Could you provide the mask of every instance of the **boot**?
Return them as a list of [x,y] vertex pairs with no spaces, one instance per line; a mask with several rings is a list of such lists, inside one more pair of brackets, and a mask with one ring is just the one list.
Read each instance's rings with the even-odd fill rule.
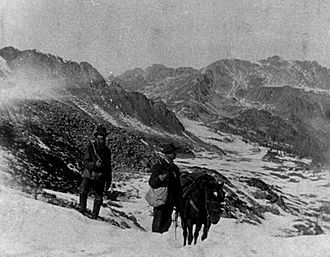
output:
[[102,204],[102,202],[96,201],[94,201],[94,203],[92,215],[92,219],[97,219],[99,214],[100,209]]
[[81,194],[80,195],[79,200],[80,204],[80,208],[79,211],[84,215],[86,214],[87,200],[87,195]]

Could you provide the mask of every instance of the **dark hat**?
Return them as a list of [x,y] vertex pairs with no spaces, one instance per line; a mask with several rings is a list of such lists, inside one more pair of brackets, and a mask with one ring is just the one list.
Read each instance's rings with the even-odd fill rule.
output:
[[175,153],[176,152],[178,148],[176,147],[175,146],[173,143],[170,143],[166,145],[163,147],[162,153],[167,154],[171,153]]
[[97,137],[99,135],[106,137],[108,135],[107,130],[105,126],[101,124],[102,125],[98,125],[95,130],[94,132],[94,136]]

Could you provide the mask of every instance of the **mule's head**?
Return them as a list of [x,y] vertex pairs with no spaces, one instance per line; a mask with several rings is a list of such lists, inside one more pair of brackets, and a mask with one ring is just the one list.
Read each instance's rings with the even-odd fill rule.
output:
[[208,186],[206,189],[206,207],[208,215],[212,224],[215,224],[219,222],[221,213],[222,213],[223,206],[222,206],[225,199],[225,193],[223,190],[224,183],[223,181],[220,185],[217,181],[212,181]]

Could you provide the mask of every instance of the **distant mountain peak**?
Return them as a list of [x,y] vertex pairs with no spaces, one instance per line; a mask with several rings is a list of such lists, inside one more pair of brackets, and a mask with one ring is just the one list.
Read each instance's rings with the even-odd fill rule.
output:
[[68,86],[76,85],[85,86],[92,84],[106,84],[105,80],[101,74],[90,64],[87,62],[82,62],[78,63],[70,60],[65,61],[60,57],[50,54],[43,53],[36,49],[24,50],[22,51],[10,46],[0,49],[0,57],[4,58],[8,66],[12,71],[13,75],[19,75],[16,77],[24,77],[28,76],[28,78],[36,81],[45,80],[53,80],[57,79],[68,82],[65,84]]
[[11,46],[7,46],[9,47],[5,47],[1,49],[0,50],[0,56],[1,56],[7,61],[11,61],[16,58],[17,58],[18,54],[19,56],[20,51],[18,49]]
[[274,63],[272,64],[279,63],[286,63],[287,61],[283,58],[277,55],[273,55],[275,56],[266,57],[268,58],[259,60],[260,63],[265,63],[263,64],[270,63]]

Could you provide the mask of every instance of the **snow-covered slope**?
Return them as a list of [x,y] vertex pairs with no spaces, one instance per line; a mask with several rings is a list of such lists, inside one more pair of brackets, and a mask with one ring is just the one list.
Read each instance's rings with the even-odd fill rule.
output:
[[[259,207],[262,215],[257,222],[250,222],[245,213],[233,212],[237,217],[232,219],[222,217],[219,223],[211,227],[208,239],[203,242],[199,241],[195,246],[182,247],[182,231],[180,226],[175,230],[173,225],[169,232],[162,235],[151,233],[152,209],[143,198],[148,188],[149,173],[137,173],[124,175],[114,181],[115,190],[118,194],[117,201],[107,200],[100,213],[102,220],[90,220],[72,208],[65,208],[48,204],[50,194],[59,203],[67,201],[77,205],[77,195],[52,191],[45,188],[33,195],[22,193],[17,185],[10,180],[11,174],[8,163],[15,162],[15,157],[4,149],[0,149],[1,184],[0,189],[0,246],[1,256],[222,256],[226,257],[257,256],[300,256],[320,256],[325,257],[330,256],[329,187],[329,170],[319,169],[308,169],[310,160],[298,159],[292,156],[267,156],[268,149],[244,142],[238,137],[222,133],[216,133],[195,122],[181,118],[180,121],[185,125],[186,129],[206,142],[216,145],[226,150],[230,154],[222,156],[209,152],[196,153],[196,159],[176,159],[182,171],[196,166],[215,170],[219,174],[227,178],[225,190],[228,198],[235,194],[253,208]],[[288,209],[286,210],[275,204],[265,200],[262,190],[255,185],[246,184],[253,178],[257,178],[269,185],[283,200]],[[316,228],[316,223],[325,233],[317,235],[301,235]],[[134,217],[142,229],[131,222],[129,228],[123,223],[133,221],[127,217]],[[88,203],[88,208],[92,208],[92,197]]]
[[[178,158],[177,163],[187,167],[197,166],[215,170],[231,181],[232,185],[227,188],[231,189],[254,208],[260,205],[266,208],[271,207],[264,214],[265,224],[276,224],[276,228],[271,228],[275,235],[292,235],[302,233],[300,229],[304,227],[308,230],[308,228],[321,226],[326,232],[330,232],[330,189],[330,172],[327,168],[313,167],[310,159],[302,159],[280,153],[269,152],[269,149],[244,141],[240,137],[218,132],[212,131],[200,124],[181,117],[180,120],[184,125],[186,129],[208,143],[213,144],[223,149],[229,154],[223,158],[207,152],[197,153],[195,159],[190,161]],[[268,185],[274,190],[283,201],[284,205],[280,204],[278,209],[280,213],[270,211],[275,206],[262,196],[263,186]],[[259,180],[266,184],[262,186],[250,182]]]
[[[295,256],[304,257],[325,257],[330,256],[329,235],[290,237],[274,237],[272,227],[261,225],[257,226],[238,222],[232,219],[221,219],[219,223],[211,228],[208,239],[193,246],[182,247],[182,236],[180,227],[175,231],[173,225],[169,232],[161,235],[150,233],[151,215],[143,215],[144,224],[149,225],[146,232],[130,229],[121,229],[105,222],[91,220],[73,210],[52,205],[30,198],[29,196],[1,186],[0,195],[0,246],[1,256],[49,256],[53,257],[76,256],[161,256],[204,256],[229,257],[256,256],[265,257],[269,256],[286,257]],[[144,212],[151,209],[139,200],[135,205],[135,209]],[[123,202],[124,208],[128,208],[127,203]],[[133,209],[134,201],[129,203]]]

